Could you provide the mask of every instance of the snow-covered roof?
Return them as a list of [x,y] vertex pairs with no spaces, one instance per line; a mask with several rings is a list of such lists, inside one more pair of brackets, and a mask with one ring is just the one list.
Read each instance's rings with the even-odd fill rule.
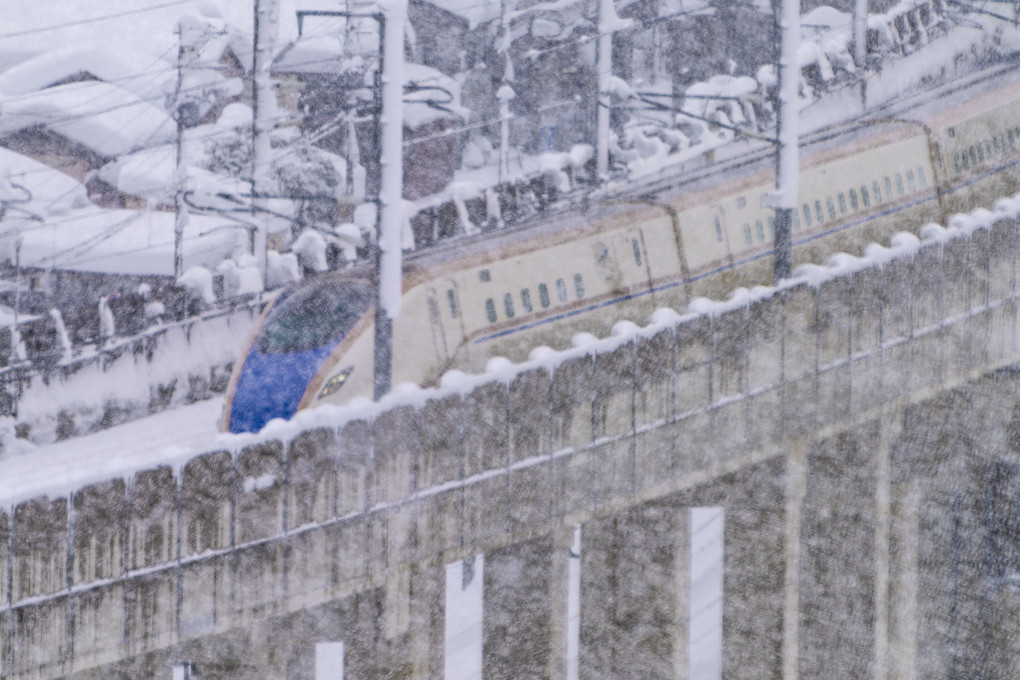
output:
[[[97,171],[97,177],[125,194],[142,198],[157,204],[171,204],[175,195],[174,181],[176,157],[175,145],[163,145],[120,156]],[[188,191],[195,192],[200,188],[217,187],[214,193],[240,194],[250,192],[250,183],[234,177],[216,175],[200,167],[188,166]]]
[[493,2],[480,2],[476,0],[432,0],[431,3],[449,12],[467,20],[471,28],[499,18],[501,5]]
[[[16,201],[8,204],[7,216],[11,218],[26,217],[30,215],[42,216],[64,212],[73,207],[82,207],[89,204],[85,188],[77,179],[28,157],[0,147],[0,183],[7,182],[27,190],[28,194],[19,189]],[[22,197],[27,198],[25,202],[20,201]]]
[[842,12],[830,6],[823,5],[815,8],[801,17],[801,26],[827,30],[849,28],[851,22],[851,18],[849,14]]
[[372,59],[378,52],[378,38],[376,30],[373,34],[358,35],[358,44],[345,47],[340,35],[324,35],[312,37],[302,37],[287,46],[273,62],[273,71],[278,73],[322,74],[339,75],[350,73],[359,73],[364,70],[366,58]]
[[45,88],[82,72],[90,73],[99,80],[111,83],[132,93],[142,99],[155,103],[161,103],[174,92],[176,77],[175,66],[157,56],[125,48],[118,48],[116,52],[96,47],[91,48],[73,45],[53,49],[24,61],[0,73],[0,97],[26,94]]
[[[158,211],[105,210],[93,207],[75,211],[43,223],[22,221],[16,227],[9,219],[3,223],[6,230],[0,237],[0,255],[9,258],[15,239],[20,239],[20,256],[22,266],[88,272],[169,276],[173,274],[175,214]],[[247,231],[242,223],[225,218],[191,215],[184,231],[184,267],[200,266],[214,269],[219,262],[244,251],[247,245]]]
[[18,96],[7,97],[0,101],[0,135],[10,134],[31,126],[43,126],[68,138],[103,156],[112,157],[147,146],[169,142],[175,137],[176,125],[163,109],[141,99],[124,89],[104,82],[87,81],[71,83]]
[[232,52],[245,72],[249,72],[253,64],[253,40],[251,34],[236,27],[215,14],[185,14],[178,19],[178,25],[184,35],[184,40],[196,50],[195,58],[198,63],[209,65],[218,62],[228,50]]

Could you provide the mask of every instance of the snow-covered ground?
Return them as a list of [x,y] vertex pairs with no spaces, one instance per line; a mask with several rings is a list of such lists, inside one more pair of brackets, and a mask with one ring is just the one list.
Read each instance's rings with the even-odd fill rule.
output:
[[133,471],[186,460],[197,454],[214,448],[221,437],[231,438],[219,432],[216,425],[223,402],[222,398],[213,398],[88,435],[36,448],[24,442],[16,454],[0,459],[0,507],[8,507],[18,501],[42,495],[57,496],[91,483],[125,476]]

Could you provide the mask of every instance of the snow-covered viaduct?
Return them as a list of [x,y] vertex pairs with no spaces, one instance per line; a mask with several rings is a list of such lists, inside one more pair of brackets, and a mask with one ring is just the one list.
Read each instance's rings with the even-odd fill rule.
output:
[[923,244],[906,238],[862,261],[842,260],[778,291],[758,291],[679,319],[662,314],[646,329],[622,327],[616,336],[472,381],[464,379],[370,415],[315,413],[231,451],[208,451],[181,466],[141,470],[54,498],[8,499],[0,523],[0,671],[4,678],[170,678],[174,663],[190,662],[201,679],[240,678],[508,678],[1011,678],[1020,645],[1020,400],[1017,269],[1020,229],[1014,215],[1004,212],[963,221],[948,231],[929,228]]

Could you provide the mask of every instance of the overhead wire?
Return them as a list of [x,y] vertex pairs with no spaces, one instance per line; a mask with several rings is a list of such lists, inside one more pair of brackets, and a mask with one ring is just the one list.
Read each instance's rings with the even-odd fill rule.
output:
[[[145,98],[137,97],[137,101],[120,104],[70,117],[54,118],[48,121],[52,125],[56,126],[87,118],[99,114],[136,105],[140,102],[151,103],[164,100],[165,96]],[[502,121],[502,116],[456,127],[428,137],[405,142],[405,147],[456,134],[462,134],[467,131]],[[313,143],[346,122],[347,116],[345,112],[299,141],[303,143]],[[583,36],[577,39],[564,42],[552,47],[537,51],[538,57],[545,53],[590,41],[597,36]],[[692,14],[692,11],[684,11],[661,17],[655,17],[645,20],[631,20],[639,25],[648,25]],[[304,35],[308,37],[316,37],[328,34],[332,29],[328,26]],[[496,2],[488,1],[471,5],[461,10],[496,4]],[[277,116],[273,124],[292,119],[292,114]],[[224,133],[219,131],[211,131],[204,139],[212,139]],[[146,9],[157,8],[187,3],[186,2],[172,2]],[[204,86],[196,86],[182,91],[188,93],[204,89]],[[578,105],[580,101],[562,101],[556,105]],[[70,189],[53,202],[63,199],[74,189]],[[524,53],[531,57],[536,56],[536,50]],[[284,153],[292,152],[295,148],[291,145]],[[172,46],[163,52],[164,55],[176,46]],[[156,188],[169,188],[173,185],[164,185]],[[122,14],[109,15],[108,19]],[[141,8],[138,12],[147,11]],[[472,33],[468,30],[464,34]]]
[[95,23],[122,17],[185,4],[192,4],[195,0],[172,0],[172,1],[137,9],[125,10],[120,12],[68,22],[61,24],[52,24],[48,26],[5,33],[0,33],[0,39],[5,39],[30,35],[91,23]]

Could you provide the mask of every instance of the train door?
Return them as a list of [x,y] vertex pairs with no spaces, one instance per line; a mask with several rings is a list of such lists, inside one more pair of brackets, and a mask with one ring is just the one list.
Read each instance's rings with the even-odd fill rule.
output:
[[[695,269],[707,266],[720,267],[726,269],[718,276],[718,285],[708,290],[703,289],[695,293],[702,295],[726,295],[738,286],[733,269],[734,261],[729,229],[736,226],[728,223],[726,208],[721,204],[712,204],[710,211],[710,223],[705,225],[698,243],[699,251],[696,256],[692,255],[691,269]],[[739,221],[733,218],[734,223]]]
[[635,228],[622,233],[618,233],[613,236],[613,248],[620,266],[626,286],[631,289],[646,290],[651,286],[651,276],[642,231]]
[[429,288],[426,292],[431,332],[439,365],[444,368],[452,364],[464,337],[463,317],[456,283],[451,280],[435,288]]

